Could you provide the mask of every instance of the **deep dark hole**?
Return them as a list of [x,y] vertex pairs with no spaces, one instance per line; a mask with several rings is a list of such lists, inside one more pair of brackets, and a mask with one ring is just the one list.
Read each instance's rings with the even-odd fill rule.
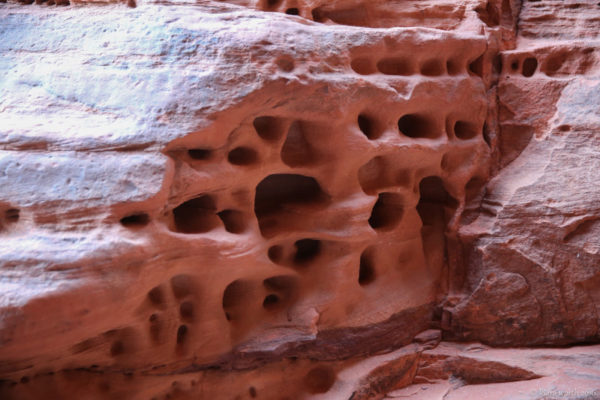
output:
[[185,325],[180,325],[177,331],[177,340],[176,338],[177,344],[183,344],[186,339],[188,331],[188,327]]
[[297,8],[288,8],[285,12],[286,14],[291,15],[299,15],[299,9]]
[[228,155],[228,160],[231,164],[243,166],[250,165],[256,163],[258,159],[258,156],[255,150],[249,148],[243,147],[239,147],[230,151]]
[[561,125],[558,127],[561,132],[565,132],[571,130],[571,126],[569,125]]
[[258,117],[254,120],[253,125],[257,133],[262,139],[270,141],[275,141],[281,138],[284,132],[282,124],[280,120],[275,117],[267,116],[261,116],[263,117]]
[[14,223],[18,221],[20,216],[20,210],[13,208],[12,208],[5,211],[5,217],[6,221],[10,223]]
[[297,205],[317,203],[324,200],[326,197],[317,181],[314,178],[301,175],[291,174],[275,174],[267,177],[257,185],[255,199],[255,213],[259,219],[263,216],[276,212],[289,205]]
[[518,60],[516,60],[511,63],[511,68],[513,71],[517,71],[519,67],[519,63]]
[[200,233],[207,232],[215,227],[214,221],[216,209],[215,203],[211,196],[207,195],[204,195],[185,202],[180,205],[173,210],[173,213],[175,225],[177,231],[183,233]]
[[224,225],[226,230],[231,233],[238,234],[244,232],[246,228],[246,225],[244,215],[242,212],[234,210],[223,210],[217,214],[222,221]]
[[409,137],[414,138],[429,138],[435,135],[432,124],[424,117],[416,114],[407,114],[399,119],[398,123],[398,127],[401,133]]
[[370,217],[368,221],[370,226],[374,229],[380,229],[385,230],[394,228],[398,223],[402,217],[403,211],[402,199],[399,195],[392,193],[380,193],[377,201],[374,206]]
[[263,302],[263,308],[268,309],[272,309],[278,305],[280,300],[278,296],[274,294],[270,294],[265,297],[265,298]]
[[211,157],[212,153],[212,150],[207,149],[203,149],[197,148],[199,149],[190,149],[188,150],[188,154],[192,159],[197,160],[207,160]]
[[123,226],[132,228],[135,227],[140,227],[144,226],[148,224],[150,220],[148,214],[144,213],[139,213],[131,215],[121,218],[120,222]]
[[377,128],[376,123],[373,119],[368,116],[364,114],[360,114],[358,117],[358,123],[360,130],[364,133],[367,138],[371,140],[376,139],[380,136],[380,132]]
[[522,72],[523,76],[528,77],[532,77],[535,72],[537,68],[538,64],[537,59],[532,57],[527,57],[523,62]]
[[372,260],[371,256],[366,251],[361,254],[360,261],[359,276],[358,280],[360,285],[366,285],[373,282],[375,279],[375,271]]
[[294,256],[294,262],[300,264],[305,263],[312,260],[320,253],[321,247],[321,241],[314,239],[302,239],[295,242],[296,252]]
[[473,124],[465,121],[456,121],[454,128],[454,132],[456,137],[463,140],[470,139],[474,138],[478,133],[477,127]]

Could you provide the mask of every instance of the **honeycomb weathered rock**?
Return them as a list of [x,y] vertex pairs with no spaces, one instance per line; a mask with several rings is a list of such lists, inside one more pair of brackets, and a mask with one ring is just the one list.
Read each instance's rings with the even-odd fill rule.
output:
[[[443,342],[439,340],[477,341],[500,346],[559,345],[598,341],[598,191],[596,185],[598,105],[596,36],[587,29],[563,29],[568,20],[582,26],[600,11],[590,3],[566,6],[552,18],[539,14],[558,9],[556,2],[484,1],[234,0],[230,1],[158,2],[98,5],[73,0],[70,7],[24,6],[12,2],[0,6],[0,73],[0,239],[0,397],[22,399],[279,398],[364,399],[404,396],[416,398],[484,398],[519,393],[534,399],[576,386],[575,398],[593,393],[600,372],[593,365],[598,350],[589,346],[590,363],[579,349],[505,351]],[[550,372],[563,367],[582,372],[575,378]]]

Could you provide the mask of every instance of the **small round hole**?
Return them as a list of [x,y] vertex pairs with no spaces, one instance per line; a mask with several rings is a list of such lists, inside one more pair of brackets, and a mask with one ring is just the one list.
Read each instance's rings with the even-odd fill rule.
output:
[[530,77],[533,76],[537,68],[538,64],[537,59],[533,57],[527,57],[523,62],[522,74],[526,77]]
[[120,223],[124,226],[130,228],[142,227],[148,224],[150,220],[149,216],[145,213],[137,213],[121,218]]
[[211,158],[212,152],[211,150],[207,149],[203,149],[197,148],[199,149],[189,149],[188,152],[189,157],[195,160],[207,160]]
[[268,256],[271,261],[278,264],[282,261],[283,255],[283,247],[278,245],[273,245],[275,246],[271,246],[268,250]]
[[265,297],[265,298],[263,302],[263,308],[268,309],[272,309],[277,307],[280,301],[279,297],[274,294],[270,294]]
[[289,15],[299,15],[299,9],[297,8],[289,8],[287,9],[286,9],[285,13]]
[[250,165],[255,163],[258,159],[258,156],[255,150],[245,147],[239,147],[230,151],[228,155],[228,161],[232,164],[242,166]]

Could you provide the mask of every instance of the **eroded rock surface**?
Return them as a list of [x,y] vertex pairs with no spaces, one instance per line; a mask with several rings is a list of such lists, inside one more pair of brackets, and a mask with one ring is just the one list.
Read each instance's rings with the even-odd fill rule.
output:
[[63,1],[0,5],[0,188],[0,395],[4,398],[242,399],[519,398],[600,398],[597,345],[559,349],[494,349],[486,346],[578,345],[598,343],[600,287],[598,153],[597,37],[588,26],[600,10],[595,4],[505,1],[221,1],[101,4]]

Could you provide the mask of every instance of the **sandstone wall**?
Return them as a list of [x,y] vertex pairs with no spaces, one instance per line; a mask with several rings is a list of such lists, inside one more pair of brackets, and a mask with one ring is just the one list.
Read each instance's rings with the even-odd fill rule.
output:
[[[598,99],[598,6],[594,2],[493,0],[435,1],[289,0],[107,3],[63,1],[0,4],[0,383],[1,398],[114,399],[261,399],[490,398],[600,398],[599,348],[599,332],[600,270]],[[524,346],[561,346],[565,349],[506,349]]]

